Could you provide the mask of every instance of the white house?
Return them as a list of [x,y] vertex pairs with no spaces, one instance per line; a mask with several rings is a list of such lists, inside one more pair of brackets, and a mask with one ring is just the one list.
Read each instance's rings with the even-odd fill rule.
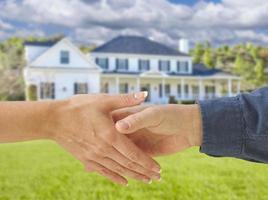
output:
[[75,94],[86,93],[97,93],[101,92],[113,94],[134,92],[146,89],[149,93],[148,101],[152,103],[167,103],[171,96],[178,100],[184,100],[209,99],[224,96],[232,96],[240,92],[240,78],[231,74],[214,69],[207,69],[202,65],[192,65],[192,59],[188,53],[188,41],[184,39],[179,42],[179,51],[143,37],[135,36],[119,36],[93,50],[89,55],[85,55],[73,44],[66,38],[56,42],[25,42],[25,52],[27,63],[24,73],[25,81],[27,87],[32,86],[36,87],[37,95],[37,99],[63,99]]

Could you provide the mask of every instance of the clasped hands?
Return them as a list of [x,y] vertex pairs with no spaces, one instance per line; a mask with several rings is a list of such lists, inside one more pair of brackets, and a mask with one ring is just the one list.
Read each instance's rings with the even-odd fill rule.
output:
[[82,162],[88,172],[96,172],[119,184],[127,185],[127,178],[133,178],[150,184],[152,180],[160,180],[161,176],[160,174],[161,170],[160,165],[151,157],[174,153],[193,146],[199,146],[201,142],[201,123],[198,105],[162,105],[146,106],[140,105],[145,99],[147,95],[146,91],[133,94],[119,95],[96,94],[92,95],[80,95],[74,96],[67,100],[55,101],[51,103],[44,129],[47,134],[47,139],[53,139],[69,152],[77,159]]

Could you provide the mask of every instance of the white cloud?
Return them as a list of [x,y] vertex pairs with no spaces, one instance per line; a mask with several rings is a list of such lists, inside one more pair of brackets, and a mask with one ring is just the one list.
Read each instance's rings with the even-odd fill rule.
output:
[[10,24],[5,22],[0,19],[0,30],[9,30],[13,28],[14,27]]
[[130,1],[122,0],[50,0],[43,1],[31,0],[14,1],[16,0],[5,0],[0,2],[0,6],[1,10],[0,17],[28,23],[38,24],[38,27],[51,24],[66,27],[70,30],[70,35],[76,40],[80,41],[100,43],[119,34],[128,34],[143,35],[147,37],[151,37],[156,40],[177,46],[177,40],[181,37],[188,37],[192,42],[208,40],[217,43],[233,43],[237,41],[251,41],[259,43],[268,43],[265,31],[268,24],[268,1],[260,0],[223,0],[219,3],[200,1],[192,7],[180,4],[175,4],[171,3],[166,0],[134,0]]

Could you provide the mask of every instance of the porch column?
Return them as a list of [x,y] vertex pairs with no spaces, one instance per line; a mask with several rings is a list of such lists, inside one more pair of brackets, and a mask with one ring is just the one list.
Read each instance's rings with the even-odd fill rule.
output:
[[118,75],[115,79],[115,88],[116,94],[119,94],[119,83],[120,85],[119,80],[119,78]]
[[203,80],[201,79],[199,79],[199,99],[202,100],[204,99],[204,91]]
[[164,102],[165,98],[165,80],[166,79],[162,78],[162,99]]
[[239,94],[241,89],[240,86],[241,88],[240,81],[241,80],[238,80],[237,85],[237,94]]
[[229,97],[232,96],[232,80],[230,79],[228,79],[228,95]]
[[136,91],[139,92],[140,90],[140,78],[138,76],[136,83]]
[[185,99],[185,92],[184,88],[186,88],[184,86],[185,82],[184,84],[184,79],[181,79],[180,88],[181,86],[181,99]]

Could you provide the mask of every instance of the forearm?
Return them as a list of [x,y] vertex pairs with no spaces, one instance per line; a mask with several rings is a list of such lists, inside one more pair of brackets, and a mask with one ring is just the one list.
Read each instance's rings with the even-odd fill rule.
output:
[[45,128],[46,123],[49,117],[49,111],[53,101],[45,101],[43,102],[0,102],[0,143],[22,141],[47,138],[48,134]]

